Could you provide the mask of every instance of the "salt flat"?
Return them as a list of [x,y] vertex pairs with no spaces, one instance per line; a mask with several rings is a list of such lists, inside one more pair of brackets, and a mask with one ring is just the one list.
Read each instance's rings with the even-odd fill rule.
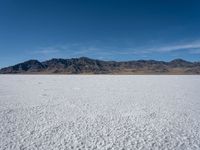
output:
[[200,149],[200,76],[138,76],[89,75],[8,75],[0,75],[0,149],[10,149],[14,150],[23,149],[84,149],[167,149]]

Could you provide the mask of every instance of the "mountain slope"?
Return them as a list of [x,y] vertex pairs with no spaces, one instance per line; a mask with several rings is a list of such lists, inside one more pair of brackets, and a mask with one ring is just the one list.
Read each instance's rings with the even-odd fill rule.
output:
[[36,60],[31,60],[12,66],[4,68],[3,67],[0,71],[1,74],[200,74],[200,63],[194,62],[190,62],[180,59],[176,59],[170,62],[159,61],[151,60],[126,61],[121,62],[111,61],[105,61],[92,59],[85,57],[79,57],[81,58],[63,59],[52,59],[47,61],[41,62],[40,62]]

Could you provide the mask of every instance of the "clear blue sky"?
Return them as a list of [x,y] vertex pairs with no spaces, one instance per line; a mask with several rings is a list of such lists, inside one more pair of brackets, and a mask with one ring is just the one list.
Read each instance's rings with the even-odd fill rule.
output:
[[200,0],[108,0],[0,0],[0,68],[30,59],[46,60],[52,58],[67,58],[84,56],[94,58],[108,60],[125,60],[142,59],[171,60],[175,58],[181,58],[193,61],[200,61]]

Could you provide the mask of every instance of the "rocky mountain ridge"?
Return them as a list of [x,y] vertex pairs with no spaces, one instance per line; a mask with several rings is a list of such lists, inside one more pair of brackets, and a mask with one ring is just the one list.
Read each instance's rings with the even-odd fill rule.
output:
[[186,61],[182,59],[176,59],[169,62],[152,60],[147,60],[127,61],[123,61],[119,62],[115,61],[107,61],[92,59],[85,57],[79,57],[81,58],[61,59],[53,59],[41,62],[37,60],[29,60],[25,62],[17,64],[16,65],[0,69],[0,74],[200,74],[200,62],[192,62]]

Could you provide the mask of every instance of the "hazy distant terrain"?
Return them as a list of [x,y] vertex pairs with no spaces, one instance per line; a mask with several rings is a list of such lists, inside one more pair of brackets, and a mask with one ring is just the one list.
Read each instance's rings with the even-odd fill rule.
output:
[[12,66],[4,68],[0,70],[0,74],[200,74],[200,62],[190,62],[180,59],[176,59],[172,61],[168,62],[151,60],[126,61],[122,62],[110,61],[105,61],[92,59],[85,57],[80,57],[82,58],[62,59],[52,59],[47,61],[41,62],[40,62],[36,60],[31,60]]
[[176,149],[180,150],[189,149],[200,149],[200,94],[199,90],[200,86],[200,76],[107,76],[100,75],[98,76],[93,75],[75,76],[61,76],[47,75],[39,76],[29,75],[27,76],[0,75],[0,149],[10,150],[23,149],[123,149]]

